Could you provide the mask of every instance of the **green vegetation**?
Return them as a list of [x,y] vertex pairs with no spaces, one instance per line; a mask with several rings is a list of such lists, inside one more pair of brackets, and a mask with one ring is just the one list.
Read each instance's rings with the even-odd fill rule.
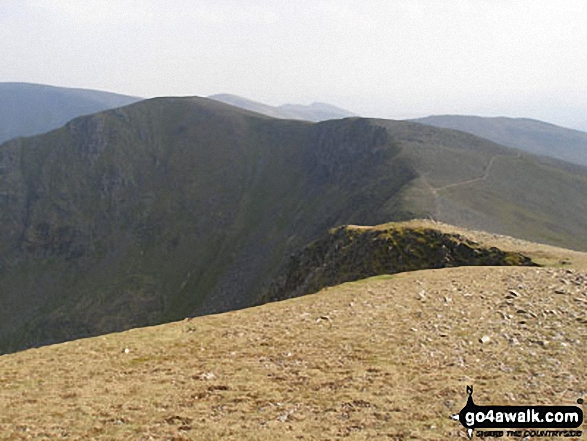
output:
[[584,195],[587,190],[587,168],[527,154],[497,145],[465,133],[405,122],[377,121],[376,123],[387,128],[390,137],[401,149],[400,158],[407,157],[409,163],[418,173],[420,179],[404,192],[403,202],[408,206],[429,208],[428,215],[436,220],[477,230],[488,231],[579,250],[587,250],[587,216],[587,199]]

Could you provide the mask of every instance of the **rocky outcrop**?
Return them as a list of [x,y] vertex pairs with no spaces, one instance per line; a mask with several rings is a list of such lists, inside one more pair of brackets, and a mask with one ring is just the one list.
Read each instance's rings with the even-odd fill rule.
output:
[[459,234],[450,234],[432,228],[410,227],[399,224],[389,224],[382,227],[367,227],[345,226],[331,229],[327,235],[309,245],[296,254],[292,255],[287,263],[270,285],[262,297],[260,303],[296,297],[316,292],[322,288],[373,276],[419,270],[461,266],[537,266],[531,259],[519,253],[504,251],[494,247],[485,247]]

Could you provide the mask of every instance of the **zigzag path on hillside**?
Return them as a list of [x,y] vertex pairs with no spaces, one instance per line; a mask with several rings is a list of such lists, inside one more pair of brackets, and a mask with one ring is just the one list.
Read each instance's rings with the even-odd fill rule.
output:
[[[433,187],[430,183],[425,174],[422,176],[424,182],[426,186],[432,193],[434,197],[435,213],[438,213],[438,200],[439,196],[438,193],[447,189],[461,186],[481,181],[487,180],[494,162],[497,157],[512,157],[509,155],[495,155],[490,158],[488,164],[484,168],[483,175],[479,177],[463,181],[452,183],[439,187]],[[521,158],[521,153],[519,153],[513,158]]]
[[[489,176],[490,171],[495,159],[498,157],[512,157],[509,155],[496,155],[491,157],[488,163],[484,168],[484,172],[481,177],[475,178],[468,180],[457,182],[445,185],[441,187],[434,187],[430,186],[431,190],[436,194],[440,191],[453,187],[460,186],[475,182],[486,180]],[[521,158],[521,153],[518,153],[514,158]]]

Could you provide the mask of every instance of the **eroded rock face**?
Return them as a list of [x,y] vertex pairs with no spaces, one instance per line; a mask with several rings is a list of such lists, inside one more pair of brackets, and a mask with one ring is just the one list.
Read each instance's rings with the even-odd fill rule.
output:
[[392,274],[409,271],[461,266],[538,266],[529,258],[519,253],[504,251],[494,247],[485,247],[458,234],[449,234],[430,228],[419,228],[392,226],[383,229],[343,226],[330,230],[327,235],[311,244],[292,256],[264,294],[260,302],[282,300],[316,292],[325,287],[383,274]]

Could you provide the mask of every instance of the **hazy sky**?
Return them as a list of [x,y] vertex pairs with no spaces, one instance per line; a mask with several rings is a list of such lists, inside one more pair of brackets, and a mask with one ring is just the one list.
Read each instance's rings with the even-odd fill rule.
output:
[[216,93],[232,93],[269,103],[326,101],[367,116],[404,117],[429,114],[454,113],[532,117],[570,126],[587,125],[587,2],[583,0],[297,0],[293,1],[241,0],[0,0],[0,81],[21,81],[106,90],[145,97],[168,95],[208,95]]

